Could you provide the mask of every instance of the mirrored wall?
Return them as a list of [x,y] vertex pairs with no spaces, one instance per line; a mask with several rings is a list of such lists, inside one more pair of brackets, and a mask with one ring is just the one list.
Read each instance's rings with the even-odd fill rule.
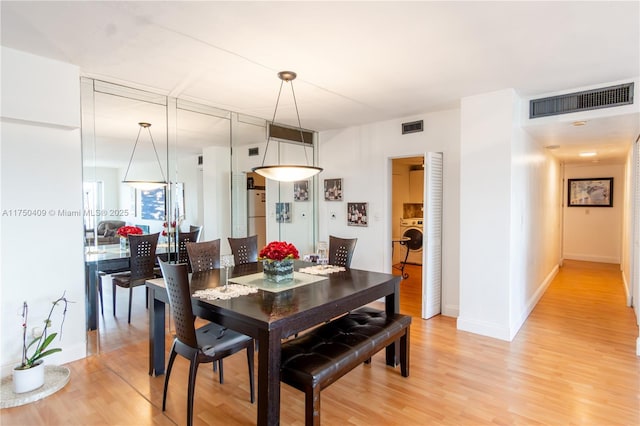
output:
[[[162,233],[158,245],[170,247],[177,232],[186,232],[193,226],[202,227],[199,241],[221,239],[221,254],[231,253],[226,238],[259,235],[259,248],[270,241],[283,240],[293,243],[302,254],[314,252],[317,235],[317,178],[289,183],[266,180],[250,171],[254,167],[264,164],[316,162],[317,153],[316,144],[303,146],[297,142],[272,139],[265,157],[268,121],[188,100],[173,98],[98,80],[83,78],[81,82],[83,166],[86,259],[97,259],[97,270],[108,269],[114,265],[113,257],[126,256],[120,250],[116,229],[124,224],[138,226],[146,233]],[[104,300],[104,314],[100,314],[97,281],[87,285],[88,315],[88,330],[104,334],[110,328],[99,326],[113,316],[110,300]],[[168,180],[169,186],[150,189],[135,188],[122,182],[126,173],[128,180]],[[98,339],[90,339],[89,353],[99,353]],[[126,320],[126,307],[118,308],[116,318]],[[139,123],[149,123],[150,127],[142,129]]]

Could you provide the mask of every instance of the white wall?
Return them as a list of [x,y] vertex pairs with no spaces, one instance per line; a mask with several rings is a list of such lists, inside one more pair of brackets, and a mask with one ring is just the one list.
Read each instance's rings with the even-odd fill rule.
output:
[[[443,315],[457,316],[459,293],[458,283],[459,219],[459,110],[449,110],[337,130],[319,132],[319,165],[325,169],[319,176],[321,188],[324,179],[343,178],[343,201],[325,201],[321,195],[319,205],[319,241],[328,241],[329,235],[358,238],[352,264],[354,268],[386,272],[391,272],[392,202],[391,198],[392,178],[392,165],[390,158],[406,156],[424,156],[426,152],[443,152],[444,160],[443,243],[443,296]],[[369,225],[365,227],[348,226],[346,222],[347,202],[369,202]],[[424,120],[424,132],[401,135],[401,122]]]
[[512,340],[554,276],[559,258],[559,175],[558,164],[521,130],[520,106],[521,101],[513,90],[508,89],[463,99],[461,105],[461,151],[460,290],[460,312],[457,328],[505,340]]
[[623,210],[625,205],[625,180],[624,165],[592,165],[582,166],[566,165],[564,170],[565,179],[582,178],[614,177],[613,198],[613,207],[568,207],[565,202],[564,215],[563,258],[568,259],[609,263],[621,263]]
[[[77,67],[2,47],[1,97],[2,101],[1,158],[1,204],[2,215],[0,233],[1,348],[0,361],[3,376],[21,360],[21,319],[17,313],[25,299],[29,304],[29,328],[41,326],[54,300],[65,292],[68,299],[75,302],[69,307],[61,341],[55,340],[55,347],[62,347],[63,351],[48,358],[47,363],[60,364],[84,357],[86,353],[86,337],[82,202],[82,181],[80,133],[79,74]],[[42,215],[21,215],[26,213],[42,212]],[[79,214],[63,215],[62,210]],[[54,328],[59,325],[59,318],[55,318]]]

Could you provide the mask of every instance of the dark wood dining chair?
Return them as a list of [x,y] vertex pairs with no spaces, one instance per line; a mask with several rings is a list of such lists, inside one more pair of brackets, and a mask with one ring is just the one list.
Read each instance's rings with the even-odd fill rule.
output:
[[189,258],[188,253],[186,248],[186,244],[190,242],[197,242],[197,235],[200,231],[192,231],[190,232],[179,232],[177,241],[178,245],[178,250],[177,263],[184,263],[189,264]]
[[134,287],[145,285],[146,280],[156,278],[161,276],[160,271],[155,266],[157,242],[158,244],[159,233],[144,235],[128,235],[130,250],[130,267],[129,271],[112,275],[113,295],[113,314],[116,315],[116,286],[129,289],[128,323],[131,323],[132,293]]
[[202,242],[189,242],[185,243],[192,272],[197,272],[205,270],[218,269],[220,268],[220,239]]
[[[187,425],[191,426],[193,421],[193,406],[196,377],[199,364],[215,362],[246,348],[249,374],[250,394],[250,401],[254,403],[254,341],[250,337],[226,328],[216,323],[211,323],[196,329],[194,323],[195,319],[192,306],[187,264],[171,264],[159,260],[167,291],[171,310],[174,319],[176,335],[171,350],[166,373],[163,394],[162,410],[165,411],[167,391],[173,364],[177,354],[184,357],[190,361],[187,401]],[[220,374],[220,381],[222,384],[222,362],[219,366]]]
[[200,241],[201,233],[203,226],[190,225],[189,230],[191,232],[197,231],[196,237],[195,241],[198,242]]
[[236,238],[228,237],[228,241],[234,258],[235,265],[238,265],[256,262],[258,261],[257,235],[241,238]]
[[329,258],[328,260],[330,265],[341,266],[349,268],[351,263],[357,240],[357,238],[341,238],[333,236],[330,236],[329,241]]

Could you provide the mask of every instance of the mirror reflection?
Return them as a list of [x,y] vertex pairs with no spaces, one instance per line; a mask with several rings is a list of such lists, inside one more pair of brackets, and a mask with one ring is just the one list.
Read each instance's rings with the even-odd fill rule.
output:
[[[117,231],[124,226],[139,228],[143,234],[159,233],[156,255],[172,260],[177,258],[179,236],[197,228],[199,241],[221,240],[221,254],[231,253],[226,238],[257,235],[259,249],[271,241],[284,240],[295,244],[301,255],[314,251],[316,238],[317,178],[294,182],[273,182],[251,171],[263,161],[268,126],[266,120],[186,100],[173,98],[83,77],[82,87],[83,196],[85,213],[84,237],[86,248],[85,265],[87,280],[89,353],[100,352],[100,345],[111,344],[108,335],[115,332],[118,341],[147,340],[146,327],[120,328],[127,316],[127,300],[120,301],[121,290],[118,294],[117,312],[113,312],[111,276],[128,268],[129,249],[120,245],[122,239]],[[313,162],[316,154],[314,147],[293,141],[272,138],[265,162]],[[133,290],[132,324],[141,321],[147,324],[143,286]],[[126,173],[127,180],[158,181],[163,174],[170,183],[166,187],[136,188],[122,182]],[[140,131],[140,123],[150,123],[150,136]]]

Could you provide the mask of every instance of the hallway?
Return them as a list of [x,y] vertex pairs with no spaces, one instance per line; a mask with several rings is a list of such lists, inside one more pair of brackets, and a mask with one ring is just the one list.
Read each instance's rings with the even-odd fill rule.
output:
[[[426,321],[414,316],[411,332],[411,369],[409,378],[402,378],[397,370],[385,367],[383,354],[375,355],[371,365],[357,368],[322,392],[322,420],[324,425],[469,425],[640,425],[640,358],[634,354],[638,329],[632,309],[625,306],[625,298],[618,265],[567,261],[513,341],[507,342],[456,330],[456,318],[438,316]],[[123,333],[128,328],[136,330],[141,341],[68,364],[72,371],[71,381],[63,390],[37,403],[0,411],[2,425],[161,425],[184,424],[188,362],[176,361],[165,413],[161,411],[163,377],[147,376],[147,343],[143,316],[135,326],[114,328],[114,333]],[[221,386],[209,367],[199,369],[195,397],[195,425],[255,425],[256,406],[249,403],[245,357],[233,356],[225,360],[225,383]],[[283,384],[281,425],[303,425],[304,398],[301,392]],[[415,309],[403,296],[400,309],[405,312]]]

